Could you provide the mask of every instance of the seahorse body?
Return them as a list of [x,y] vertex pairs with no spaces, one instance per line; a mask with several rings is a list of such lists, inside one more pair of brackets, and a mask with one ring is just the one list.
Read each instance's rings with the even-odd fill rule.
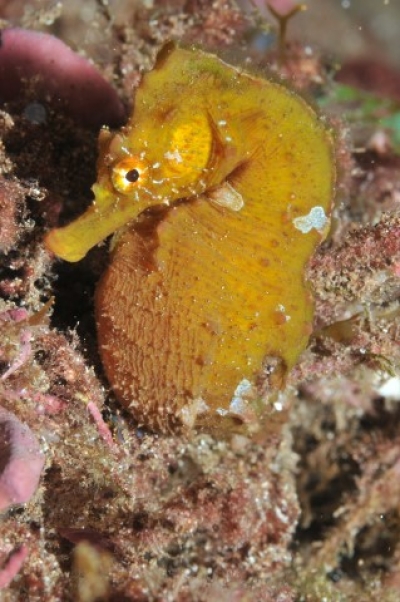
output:
[[160,53],[155,68],[144,76],[136,95],[134,111],[127,125],[115,136],[104,130],[100,138],[99,176],[93,206],[77,221],[48,235],[47,246],[64,259],[77,260],[98,241],[117,229],[109,266],[99,284],[96,294],[96,314],[99,344],[105,372],[117,396],[141,423],[160,430],[195,424],[214,427],[225,415],[244,418],[272,386],[279,386],[307,344],[311,328],[313,308],[310,292],[304,280],[305,265],[328,227],[335,177],[332,135],[323,120],[308,103],[280,83],[251,75],[199,50],[187,50],[169,45]]

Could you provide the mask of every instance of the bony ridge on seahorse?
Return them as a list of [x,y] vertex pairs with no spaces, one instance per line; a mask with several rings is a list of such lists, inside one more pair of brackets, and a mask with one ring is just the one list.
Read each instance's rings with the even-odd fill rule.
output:
[[114,134],[103,128],[99,138],[98,182],[92,187],[96,199],[86,213],[71,224],[48,233],[46,246],[61,258],[76,262],[100,241],[115,231],[110,263],[97,288],[95,302],[99,345],[105,372],[116,395],[140,423],[158,431],[195,425],[212,429],[224,424],[224,417],[242,418],[265,397],[267,389],[282,386],[285,376],[307,344],[312,322],[313,306],[310,291],[304,279],[305,265],[327,230],[335,183],[335,166],[332,133],[316,110],[297,94],[280,83],[246,73],[205,52],[166,45],[159,54],[154,69],[144,76],[136,93],[134,110],[126,126]]

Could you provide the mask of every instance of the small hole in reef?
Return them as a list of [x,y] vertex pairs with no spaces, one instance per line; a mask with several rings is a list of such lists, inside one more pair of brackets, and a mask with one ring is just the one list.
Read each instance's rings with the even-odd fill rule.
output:
[[140,175],[139,171],[136,169],[131,169],[133,170],[129,170],[125,175],[125,178],[128,182],[133,183],[137,181],[139,179]]
[[135,530],[137,531],[141,531],[145,528],[148,523],[148,515],[147,513],[143,511],[138,511],[140,512],[135,513],[133,517],[132,524]]

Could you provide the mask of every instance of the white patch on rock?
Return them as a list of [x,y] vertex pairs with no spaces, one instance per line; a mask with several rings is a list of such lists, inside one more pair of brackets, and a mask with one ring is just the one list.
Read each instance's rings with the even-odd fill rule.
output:
[[209,411],[209,407],[204,400],[200,397],[193,400],[189,403],[182,407],[180,411],[180,415],[182,422],[187,428],[191,429],[194,425],[198,416],[205,413]]
[[400,400],[400,379],[398,376],[394,376],[387,379],[377,390],[377,391],[382,397]]

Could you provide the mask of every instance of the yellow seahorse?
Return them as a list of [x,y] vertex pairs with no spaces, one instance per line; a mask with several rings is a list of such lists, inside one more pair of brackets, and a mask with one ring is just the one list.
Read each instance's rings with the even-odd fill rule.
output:
[[98,286],[95,299],[99,346],[106,374],[118,398],[143,425],[162,430],[194,424],[214,428],[226,416],[243,417],[274,387],[282,386],[286,374],[306,346],[311,330],[313,307],[310,291],[304,280],[305,266],[316,246],[327,232],[335,182],[335,164],[332,132],[318,112],[299,95],[278,82],[248,73],[198,49],[184,49],[169,43],[159,54],[154,69],[143,77],[136,94],[133,113],[126,126],[114,134],[103,128],[99,141],[98,182],[92,187],[96,199],[84,215],[68,226],[51,231],[46,238],[47,247],[60,257],[72,262],[81,259],[90,248],[115,231],[110,263]]

